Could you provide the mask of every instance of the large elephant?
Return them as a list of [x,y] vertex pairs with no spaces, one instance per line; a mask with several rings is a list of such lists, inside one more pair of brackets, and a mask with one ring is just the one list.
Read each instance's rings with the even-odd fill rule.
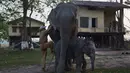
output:
[[[85,54],[90,57],[91,63],[91,69],[94,70],[94,66],[95,56],[95,50],[96,48],[94,42],[90,40],[86,39],[85,40],[80,38],[75,37],[69,41],[69,43],[70,41],[69,46],[67,50],[67,59],[74,59],[76,62],[76,72],[79,73],[80,73],[82,69],[86,69],[86,62],[84,58],[84,54]],[[60,57],[60,53],[58,51],[60,51],[61,39],[57,44],[56,46],[57,52],[57,56]]]
[[[58,49],[55,48],[57,48],[56,46],[58,43],[60,39],[60,34],[58,30],[53,30],[55,29],[51,26],[53,25],[49,25],[48,30],[49,28],[49,30],[48,34],[55,44],[54,45],[55,50],[54,48],[54,50],[56,58],[55,64],[56,68],[58,63],[58,58],[60,51],[61,50],[57,50],[60,49],[60,45],[59,47],[58,45]],[[65,65],[66,63],[65,70],[67,71],[72,70],[70,68],[71,62],[70,64],[70,59],[66,59]],[[68,63],[69,61],[69,65]],[[57,55],[58,55],[58,56],[57,57]],[[66,55],[66,57],[67,57],[67,56]]]
[[69,41],[74,35],[75,37],[77,33],[75,32],[77,29],[78,28],[73,29],[71,28],[77,27],[76,21],[76,17],[77,13],[76,14],[77,10],[77,6],[72,3],[68,2],[69,3],[59,3],[56,7],[56,8],[52,10],[48,17],[48,20],[50,23],[54,28],[56,30],[60,33],[60,38],[61,42],[60,49],[61,47],[60,54],[60,58],[59,56],[57,60],[60,62],[58,62],[58,66],[55,68],[57,68],[56,72],[59,73],[64,73],[65,62],[66,58],[66,53],[68,46]]

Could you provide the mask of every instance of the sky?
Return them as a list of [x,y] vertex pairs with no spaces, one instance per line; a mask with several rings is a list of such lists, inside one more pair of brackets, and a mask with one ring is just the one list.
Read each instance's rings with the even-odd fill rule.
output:
[[[130,19],[130,9],[124,9],[124,25],[128,31],[130,31],[130,28],[127,28],[130,27],[130,20],[127,20]],[[42,21],[46,23],[46,26],[48,26],[49,24],[48,22],[47,23],[45,18],[43,19],[43,18],[40,18],[40,14],[37,13],[33,13],[32,18],[35,18],[35,19]],[[47,17],[51,10],[52,9],[47,7],[45,8],[45,11],[44,14]],[[80,1],[109,1],[110,2],[110,1],[113,1],[113,2],[116,1],[116,0],[80,0]],[[126,39],[130,39],[130,33],[126,34],[124,37],[125,37]],[[118,2],[120,2],[120,0],[117,0]],[[123,0],[125,2],[126,0]],[[34,15],[37,14],[37,16]],[[128,27],[125,26],[128,26]],[[127,19],[127,18],[129,18]],[[37,39],[36,40],[37,40]]]

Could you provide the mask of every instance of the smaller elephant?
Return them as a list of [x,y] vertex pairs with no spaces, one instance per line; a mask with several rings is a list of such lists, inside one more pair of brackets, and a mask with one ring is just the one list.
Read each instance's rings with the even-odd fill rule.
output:
[[[70,59],[74,59],[76,62],[76,72],[79,73],[81,72],[83,68],[86,68],[86,62],[84,57],[84,53],[85,54],[90,57],[91,63],[91,69],[94,70],[94,66],[95,56],[95,50],[96,48],[94,42],[89,39],[83,39],[75,37],[73,37],[72,40],[69,41],[69,46],[68,47],[66,56],[67,60]],[[60,47],[59,47],[61,43],[61,41],[59,41],[56,45],[56,63],[57,61],[56,65],[58,65],[58,58],[60,57],[59,54],[60,56],[59,50],[60,52]]]
[[89,57],[90,57],[91,63],[91,69],[93,72],[94,68],[95,56],[95,49],[96,51],[95,43],[91,40],[93,39],[87,38],[84,40],[85,44],[83,48],[83,52]]

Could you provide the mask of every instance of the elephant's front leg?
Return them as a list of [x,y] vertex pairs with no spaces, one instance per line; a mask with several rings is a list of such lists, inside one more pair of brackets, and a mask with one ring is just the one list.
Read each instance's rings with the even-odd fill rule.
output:
[[76,57],[75,61],[76,59],[76,73],[81,73],[81,68],[82,60],[82,56],[78,56],[80,57]]
[[71,59],[69,59],[67,58],[65,62],[65,69],[66,71],[70,71],[72,66],[71,63]]
[[83,53],[82,60],[83,58],[82,64],[83,62],[82,69],[84,72],[86,69],[87,63],[84,57],[84,55]]
[[64,73],[65,71],[64,72],[65,66],[66,54],[67,50],[70,37],[70,30],[66,28],[67,29],[63,28],[60,30],[61,42],[61,48],[60,55],[60,59],[58,64],[57,73]]
[[95,53],[90,55],[91,65],[91,70],[94,71],[94,67],[95,57]]
[[57,72],[57,69],[60,57],[60,51],[61,47],[60,49],[60,43],[58,43],[60,42],[56,43],[55,52],[55,72]]

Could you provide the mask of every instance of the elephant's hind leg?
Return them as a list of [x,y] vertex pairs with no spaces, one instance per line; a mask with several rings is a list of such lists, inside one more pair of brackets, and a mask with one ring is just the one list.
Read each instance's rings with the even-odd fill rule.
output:
[[80,57],[76,57],[76,73],[81,73],[81,68],[82,60],[82,56],[78,56]]

